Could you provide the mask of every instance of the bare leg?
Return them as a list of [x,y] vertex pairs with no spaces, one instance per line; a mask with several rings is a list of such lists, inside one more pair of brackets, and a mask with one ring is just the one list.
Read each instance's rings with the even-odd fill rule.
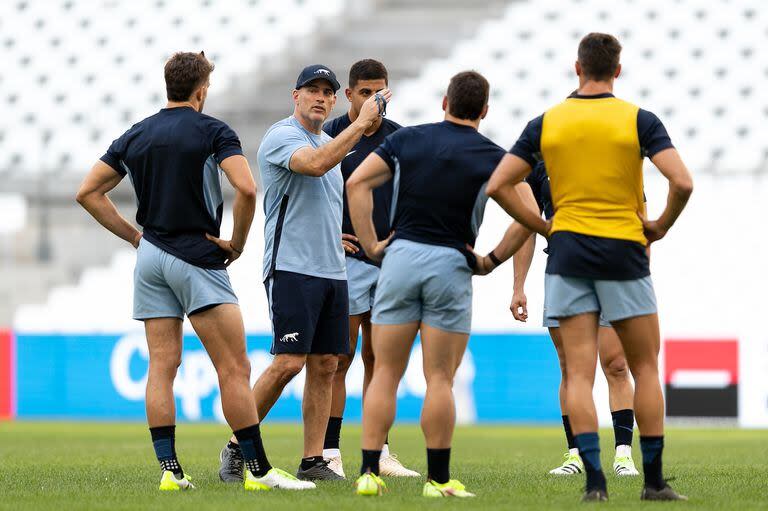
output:
[[182,344],[182,321],[177,318],[157,318],[144,321],[150,359],[148,376],[146,388],[146,413],[149,427],[171,426],[175,424],[175,401],[173,393],[173,384],[177,370],[181,362]]
[[339,355],[338,360],[338,365],[333,380],[330,417],[343,417],[346,401],[346,386],[345,379],[354,357],[356,349],[360,324],[364,315],[355,315],[349,317],[349,328],[350,350],[349,355]]
[[422,324],[421,331],[422,335],[423,365],[427,388],[422,410],[421,425],[428,449],[443,449],[450,448],[455,424],[456,413],[453,392],[453,380],[457,369],[460,364],[467,346],[469,335],[444,331],[427,325]]
[[558,395],[562,415],[567,415],[566,408],[567,381],[566,372],[566,361],[562,343],[562,339],[558,328],[554,327],[550,327],[549,330],[550,336],[553,342],[557,354],[561,372],[561,378]]
[[586,432],[595,432],[599,429],[594,402],[592,395],[597,359],[598,313],[587,313],[560,319],[560,329],[567,367],[567,383],[566,408],[574,435]]
[[302,405],[304,428],[304,457],[322,456],[323,444],[331,407],[333,379],[337,369],[338,361],[338,355],[316,355],[310,354],[307,358],[307,377],[305,382],[304,397]]
[[660,338],[657,314],[653,314],[631,318],[613,323],[615,329],[622,343],[629,367],[635,382],[634,408],[638,425],[641,435],[646,436],[663,436],[664,424],[664,402],[659,379],[658,366],[658,355],[660,347]]
[[372,334],[371,313],[364,314],[361,324],[362,343],[361,352],[361,356],[364,366],[363,399],[364,399],[373,374],[375,359],[372,346]]
[[250,374],[250,364],[247,357],[244,328],[239,306],[234,304],[223,304],[189,317],[191,323],[209,355],[217,372],[224,415],[232,430],[236,431],[258,423],[259,419],[256,407],[250,394],[249,382]]
[[[269,367],[263,372],[254,385],[252,391],[252,399],[255,403],[258,415],[263,420],[271,409],[281,394],[284,388],[302,369],[305,363],[307,356],[303,354],[277,354],[274,358]],[[237,439],[233,435],[230,440],[234,443],[237,443]]]
[[598,345],[600,362],[608,384],[610,411],[633,409],[634,390],[630,378],[626,357],[618,336],[613,328],[600,327],[598,334]]
[[419,328],[419,321],[400,325],[373,325],[372,332],[372,345],[375,358],[375,366],[372,378],[367,391],[363,407],[363,425],[362,446],[363,450],[380,450],[384,444],[387,434],[393,423],[395,414],[397,388],[407,365],[412,345]]

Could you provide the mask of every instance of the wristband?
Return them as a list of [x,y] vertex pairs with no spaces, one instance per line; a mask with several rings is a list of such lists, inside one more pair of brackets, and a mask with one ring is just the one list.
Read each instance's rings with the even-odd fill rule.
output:
[[230,243],[230,248],[235,252],[240,255],[242,255],[242,250],[239,250],[235,248],[231,242]]
[[492,250],[488,255],[488,258],[494,263],[495,267],[501,266],[502,262],[494,253]]

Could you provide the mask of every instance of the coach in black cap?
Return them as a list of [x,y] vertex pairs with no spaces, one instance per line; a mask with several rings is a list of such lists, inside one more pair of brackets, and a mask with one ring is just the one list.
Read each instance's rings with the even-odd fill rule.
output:
[[305,67],[300,74],[297,80],[296,89],[299,89],[318,79],[325,79],[331,84],[335,93],[340,89],[340,85],[336,77],[335,73],[326,66],[317,64]]

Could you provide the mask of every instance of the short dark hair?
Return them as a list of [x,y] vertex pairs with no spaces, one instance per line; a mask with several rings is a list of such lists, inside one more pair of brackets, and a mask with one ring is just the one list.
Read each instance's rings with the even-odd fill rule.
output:
[[364,59],[354,63],[350,69],[349,74],[349,87],[354,88],[360,80],[372,80],[383,79],[387,85],[388,83],[388,73],[386,68],[383,63],[373,59]]
[[480,117],[484,108],[488,104],[490,86],[486,78],[476,71],[465,71],[457,74],[451,78],[447,91],[448,105],[448,110],[451,115],[460,119],[476,120]]
[[620,43],[615,37],[609,34],[592,32],[588,34],[581,40],[578,50],[578,60],[585,78],[594,80],[603,81],[613,78],[618,68],[620,55],[622,48]]
[[206,58],[204,52],[197,53],[187,52],[177,52],[165,63],[164,73],[168,100],[173,101],[184,101],[188,100],[194,91],[208,80],[211,73],[214,69],[214,64]]

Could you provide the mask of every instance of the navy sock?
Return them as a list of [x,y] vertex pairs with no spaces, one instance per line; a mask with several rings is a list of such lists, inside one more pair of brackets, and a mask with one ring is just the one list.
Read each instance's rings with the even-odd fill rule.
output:
[[450,456],[451,450],[450,448],[440,449],[433,449],[427,448],[427,455],[428,471],[427,478],[441,484],[448,482],[450,478]]
[[183,471],[178,461],[175,449],[175,425],[170,426],[165,426],[149,428],[156,456],[163,471],[171,470],[177,478],[183,477]]
[[567,442],[568,450],[576,448],[576,445],[569,420],[568,415],[562,415],[562,420]]
[[339,449],[340,441],[340,437],[343,418],[341,417],[329,417],[329,419],[325,435],[324,445],[323,449]]
[[247,469],[256,477],[262,477],[272,468],[266,455],[260,432],[260,425],[256,424],[233,432],[238,441]]
[[588,491],[597,489],[606,490],[606,480],[601,467],[599,438],[597,432],[589,432],[575,435],[575,441],[582,459],[584,463],[587,477],[586,490]]
[[657,489],[663,488],[666,484],[663,477],[662,470],[662,455],[664,444],[664,436],[641,436],[640,441],[643,460],[643,466],[645,485]]
[[615,437],[615,446],[624,445],[632,445],[634,422],[634,413],[632,409],[624,409],[611,412]]
[[363,449],[362,452],[362,463],[360,473],[363,474],[370,471],[372,474],[379,475],[379,462],[381,455],[381,450],[367,450]]

